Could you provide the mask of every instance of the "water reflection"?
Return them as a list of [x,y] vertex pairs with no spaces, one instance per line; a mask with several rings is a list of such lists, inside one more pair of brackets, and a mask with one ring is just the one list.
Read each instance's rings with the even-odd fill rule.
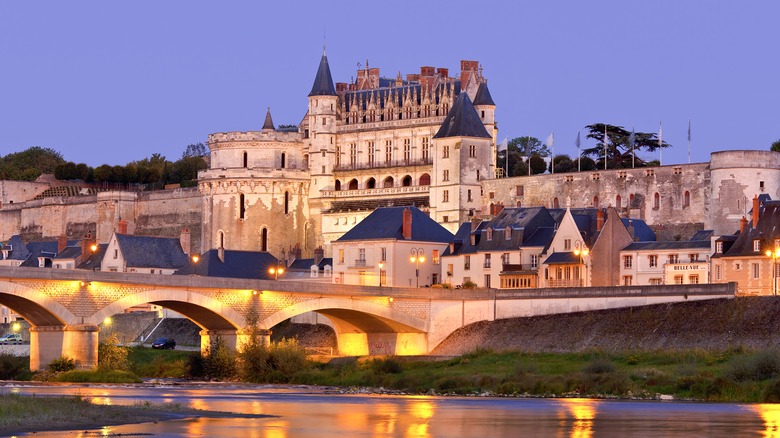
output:
[[429,421],[434,415],[434,404],[428,401],[423,400],[419,400],[412,403],[411,409],[413,416],[413,424],[411,424],[407,430],[406,437],[430,437],[429,428]]
[[573,438],[589,438],[593,435],[594,423],[598,402],[600,401],[591,399],[563,399],[558,401],[565,407],[568,414],[567,419],[561,423],[563,427],[573,416],[574,420],[571,426],[571,432],[567,435]]
[[759,414],[763,421],[765,430],[763,432],[764,437],[780,438],[780,405],[774,404],[758,404],[756,405],[752,405],[750,408]]

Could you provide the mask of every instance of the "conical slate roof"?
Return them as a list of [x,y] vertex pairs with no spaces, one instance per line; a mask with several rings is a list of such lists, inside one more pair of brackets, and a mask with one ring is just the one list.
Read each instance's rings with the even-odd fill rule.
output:
[[262,128],[263,131],[274,130],[274,126],[271,115],[270,111],[270,107],[269,107],[266,115],[264,124]]
[[466,92],[461,92],[458,96],[436,135],[432,138],[463,137],[493,138],[488,133],[474,107]]
[[308,96],[327,95],[335,96],[336,94],[334,84],[332,79],[326,54],[324,52],[314,81],[312,89]]
[[491,96],[487,86],[487,82],[482,82],[479,86],[476,94],[474,99],[473,106],[483,105],[487,105],[496,106]]

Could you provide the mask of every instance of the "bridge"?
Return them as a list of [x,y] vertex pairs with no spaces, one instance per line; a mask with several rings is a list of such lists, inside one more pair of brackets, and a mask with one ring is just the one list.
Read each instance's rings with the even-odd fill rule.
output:
[[301,281],[248,280],[242,279],[12,267],[0,267],[0,302],[30,322],[30,365],[32,370],[42,369],[54,359],[64,355],[75,359],[78,369],[90,369],[97,365],[99,324],[108,317],[134,306],[149,303],[171,309],[189,318],[201,328],[201,348],[206,350],[214,336],[220,335],[232,348],[240,348],[248,340],[249,328],[247,318],[252,308],[259,317],[258,327],[264,336],[270,336],[270,328],[289,318],[310,311],[321,313],[331,321],[336,330],[339,355],[412,355],[428,353],[456,329],[475,322],[509,318],[645,305],[679,301],[735,297],[736,283],[690,285],[544,289],[453,289],[359,286]]

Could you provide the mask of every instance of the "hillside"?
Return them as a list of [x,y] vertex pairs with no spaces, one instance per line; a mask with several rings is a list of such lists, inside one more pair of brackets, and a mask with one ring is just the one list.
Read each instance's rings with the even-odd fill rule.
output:
[[458,355],[473,351],[478,347],[499,350],[512,349],[533,352],[573,352],[594,349],[611,351],[697,348],[721,350],[742,346],[749,348],[777,348],[780,344],[780,297],[744,297],[728,300],[724,299],[690,302],[536,317],[511,319],[471,324],[456,331],[435,348],[433,355]]

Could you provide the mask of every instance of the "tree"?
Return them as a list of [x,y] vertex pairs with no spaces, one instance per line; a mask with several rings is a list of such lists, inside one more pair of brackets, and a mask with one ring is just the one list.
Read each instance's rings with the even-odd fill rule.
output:
[[209,151],[206,145],[201,142],[197,143],[188,145],[182,155],[182,159],[189,157],[199,157],[208,155]]
[[[555,173],[562,172],[577,172],[577,164],[576,160],[572,160],[568,155],[562,154],[560,155],[556,155],[552,161],[554,162],[555,166]],[[552,173],[552,162],[548,168],[548,170]]]
[[[632,133],[622,127],[600,123],[585,126],[589,131],[586,137],[597,140],[599,144],[595,147],[583,150],[582,155],[596,158],[598,168],[604,168],[604,132],[606,128],[609,139],[607,149],[608,168],[631,168],[633,156],[635,151],[654,152],[660,148],[668,148],[672,145],[664,142],[659,146],[657,133],[635,132],[635,145],[633,149],[629,143],[629,137]],[[644,167],[648,163],[636,156],[635,167]]]
[[780,139],[776,140],[778,141],[773,142],[770,149],[771,151],[780,152]]
[[547,168],[547,165],[544,159],[540,156],[536,155],[532,155],[529,160],[530,162],[531,173],[535,175],[544,173]]
[[540,140],[534,137],[526,136],[514,138],[508,142],[507,151],[498,152],[497,167],[503,169],[507,168],[506,158],[508,154],[509,161],[508,165],[509,173],[507,176],[518,176],[527,175],[527,163],[520,166],[516,165],[523,162],[524,157],[531,155],[535,155],[543,157],[549,156],[550,152],[546,145],[542,144]]
[[60,153],[52,149],[35,146],[20,152],[8,154],[0,159],[0,179],[4,179],[34,181],[43,173],[49,174],[54,173],[57,166],[65,162]]

